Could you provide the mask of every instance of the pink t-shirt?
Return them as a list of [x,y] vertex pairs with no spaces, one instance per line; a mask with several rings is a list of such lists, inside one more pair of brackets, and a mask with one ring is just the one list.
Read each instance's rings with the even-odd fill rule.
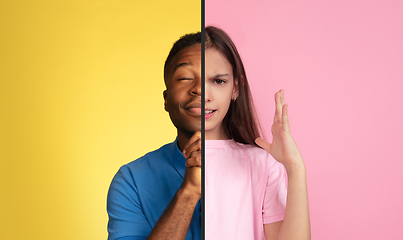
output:
[[265,238],[263,225],[283,220],[285,211],[287,191],[286,186],[286,172],[284,166],[278,162],[269,154],[264,150],[254,146],[241,144],[231,140],[205,140],[205,169],[206,173],[205,182],[205,239],[211,240],[218,239],[223,240],[227,239],[236,240],[260,240]]

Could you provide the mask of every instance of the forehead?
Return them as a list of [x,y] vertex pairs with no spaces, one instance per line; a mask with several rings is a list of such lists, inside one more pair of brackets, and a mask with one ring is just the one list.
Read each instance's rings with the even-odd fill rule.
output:
[[195,44],[193,45],[185,48],[181,50],[175,55],[170,63],[169,62],[167,74],[168,79],[172,77],[173,73],[179,68],[185,66],[192,66],[199,67],[200,69],[201,57],[201,44]]
[[194,44],[194,45],[187,47],[181,50],[176,54],[172,60],[171,65],[172,66],[176,66],[178,63],[186,61],[192,62],[197,60],[201,61],[201,44]]
[[206,64],[206,73],[209,74],[215,74],[219,73],[221,74],[225,73],[228,74],[232,74],[232,66],[229,62],[225,55],[220,52],[217,48],[207,48],[205,52]]

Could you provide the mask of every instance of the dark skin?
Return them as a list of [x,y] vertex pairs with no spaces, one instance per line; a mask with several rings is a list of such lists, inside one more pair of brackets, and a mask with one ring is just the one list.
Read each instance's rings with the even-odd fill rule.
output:
[[201,94],[201,44],[196,44],[183,49],[177,53],[169,65],[167,73],[165,77],[167,89],[163,92],[165,105],[165,110],[168,112],[173,123],[177,129],[178,139],[178,147],[183,153],[186,159],[186,168],[183,183],[168,206],[166,210],[159,220],[147,239],[158,239],[183,240],[186,236],[194,210],[201,196]]

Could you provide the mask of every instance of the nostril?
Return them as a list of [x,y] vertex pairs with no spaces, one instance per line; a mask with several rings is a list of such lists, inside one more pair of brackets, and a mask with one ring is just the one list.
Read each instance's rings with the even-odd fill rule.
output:
[[201,95],[201,87],[199,86],[197,87],[196,87],[191,90],[192,94]]

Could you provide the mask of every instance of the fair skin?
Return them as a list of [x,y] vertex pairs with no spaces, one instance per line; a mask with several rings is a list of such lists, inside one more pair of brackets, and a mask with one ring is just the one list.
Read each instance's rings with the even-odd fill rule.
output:
[[[267,224],[264,225],[265,236],[267,240],[291,240],[300,239],[306,240],[310,239],[310,226],[307,187],[305,167],[302,156],[299,151],[297,146],[291,135],[287,112],[288,106],[284,101],[284,90],[281,90],[275,94],[276,111],[272,127],[273,142],[269,143],[261,138],[256,139],[255,143],[268,152],[278,161],[284,165],[288,175],[288,187],[287,204],[283,221]],[[231,65],[225,57],[216,48],[208,48],[206,51],[206,66],[205,97],[206,114],[205,131],[206,140],[223,140],[228,139],[223,131],[222,121],[229,107],[230,102],[238,96],[238,85],[234,83],[234,79]]]
[[165,109],[170,115],[171,120],[177,129],[178,137],[178,146],[187,160],[185,173],[183,183],[172,200],[147,239],[157,240],[181,240],[185,239],[192,217],[195,208],[201,196],[201,89],[201,44],[196,44],[183,49],[176,54],[169,66],[166,82],[167,88],[164,92]]
[[238,88],[234,83],[232,67],[226,58],[215,48],[207,48],[205,52],[206,63],[205,74],[206,76],[205,85],[205,136],[206,140],[223,140],[228,139],[223,130],[221,123],[227,112],[230,104],[238,95]]
[[265,236],[267,240],[286,240],[290,239],[297,240],[307,240],[311,239],[309,211],[306,172],[304,162],[301,154],[294,140],[291,135],[288,117],[288,106],[284,100],[284,90],[281,90],[275,94],[276,111],[272,127],[273,140],[271,144],[261,138],[256,139],[255,143],[268,152],[278,161],[284,165],[288,176],[288,189],[287,202],[284,219],[282,222],[264,225]]

